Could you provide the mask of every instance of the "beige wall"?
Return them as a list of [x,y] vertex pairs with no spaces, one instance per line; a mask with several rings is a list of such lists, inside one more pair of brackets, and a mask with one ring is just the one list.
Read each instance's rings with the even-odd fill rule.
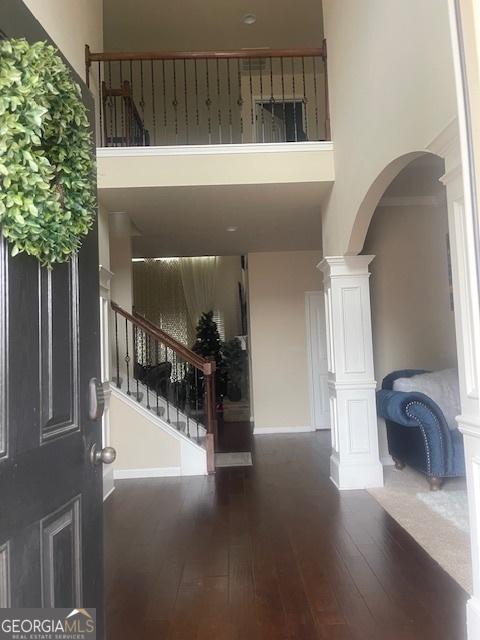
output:
[[110,268],[113,273],[111,284],[111,294],[112,300],[128,311],[131,311],[133,302],[132,267],[132,261],[131,224],[128,215],[124,213],[118,212],[109,215],[110,238]]
[[320,259],[320,251],[253,253],[248,255],[249,299],[253,405],[255,428],[309,427],[311,423],[306,337],[305,292],[321,289],[321,275],[316,267]]
[[374,214],[368,233],[363,253],[376,255],[371,265],[371,296],[375,374],[379,386],[385,375],[396,369],[411,368],[440,369],[456,365],[456,353],[454,315],[450,305],[447,250],[447,215],[446,204],[441,207],[428,206],[396,207],[379,207]]
[[[346,252],[356,253],[361,250],[369,219],[380,197],[398,169],[393,167],[393,175],[385,175],[384,183],[363,202],[371,186],[387,165],[407,153],[425,149],[456,115],[456,103],[449,29],[448,0],[324,0],[324,19],[328,50],[328,69],[332,134],[335,150],[335,182],[330,199],[323,213],[324,255],[340,255]],[[352,229],[359,209],[363,210],[364,224],[356,228],[352,239]]]
[[81,77],[85,80],[85,44],[89,44],[93,51],[103,50],[103,0],[24,0],[25,3]]
[[169,467],[180,467],[181,462],[180,443],[177,439],[167,434],[145,417],[112,394],[110,402],[111,436],[111,443],[117,452],[117,458],[114,464],[114,469],[139,469]]

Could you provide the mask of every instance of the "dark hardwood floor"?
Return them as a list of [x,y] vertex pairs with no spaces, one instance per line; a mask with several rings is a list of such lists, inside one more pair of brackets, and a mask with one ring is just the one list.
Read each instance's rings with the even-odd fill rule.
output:
[[466,594],[366,492],[337,492],[328,479],[329,434],[308,434],[256,437],[253,450],[254,467],[219,469],[215,477],[132,480],[118,482],[116,491],[105,504],[106,587],[108,640],[458,640],[464,638]]
[[225,422],[222,420],[218,420],[218,446],[217,448],[219,452],[247,452],[252,450],[252,443],[253,439],[252,432],[252,426],[249,421],[237,422]]

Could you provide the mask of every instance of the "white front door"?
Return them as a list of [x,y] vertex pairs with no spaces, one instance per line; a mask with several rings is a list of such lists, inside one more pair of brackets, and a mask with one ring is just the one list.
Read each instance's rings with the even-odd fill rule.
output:
[[305,294],[307,332],[307,350],[308,358],[312,427],[318,429],[330,429],[330,422],[328,388],[328,377],[325,309],[323,291],[310,291]]

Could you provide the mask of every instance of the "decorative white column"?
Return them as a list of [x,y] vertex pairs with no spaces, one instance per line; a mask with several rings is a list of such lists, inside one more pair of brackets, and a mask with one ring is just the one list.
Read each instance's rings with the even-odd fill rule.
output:
[[330,408],[332,427],[332,452],[330,466],[331,479],[339,489],[360,489],[383,486],[383,468],[379,459],[377,422],[375,397],[376,383],[374,378],[368,266],[375,256],[360,255],[327,257],[317,266],[324,273],[324,287],[327,327],[328,365]]

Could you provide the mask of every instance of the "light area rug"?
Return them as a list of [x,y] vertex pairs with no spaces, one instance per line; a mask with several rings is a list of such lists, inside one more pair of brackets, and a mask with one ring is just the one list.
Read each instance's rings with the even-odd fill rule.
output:
[[412,536],[439,565],[456,580],[465,591],[472,594],[472,580],[470,546],[470,539],[468,531],[468,509],[465,479],[447,479],[441,490],[437,492],[429,492],[425,476],[407,467],[400,472],[392,467],[385,467],[384,488],[369,489],[368,491],[391,516]]
[[252,466],[252,458],[250,452],[234,452],[230,453],[215,453],[215,463],[216,467],[227,467],[248,466]]

